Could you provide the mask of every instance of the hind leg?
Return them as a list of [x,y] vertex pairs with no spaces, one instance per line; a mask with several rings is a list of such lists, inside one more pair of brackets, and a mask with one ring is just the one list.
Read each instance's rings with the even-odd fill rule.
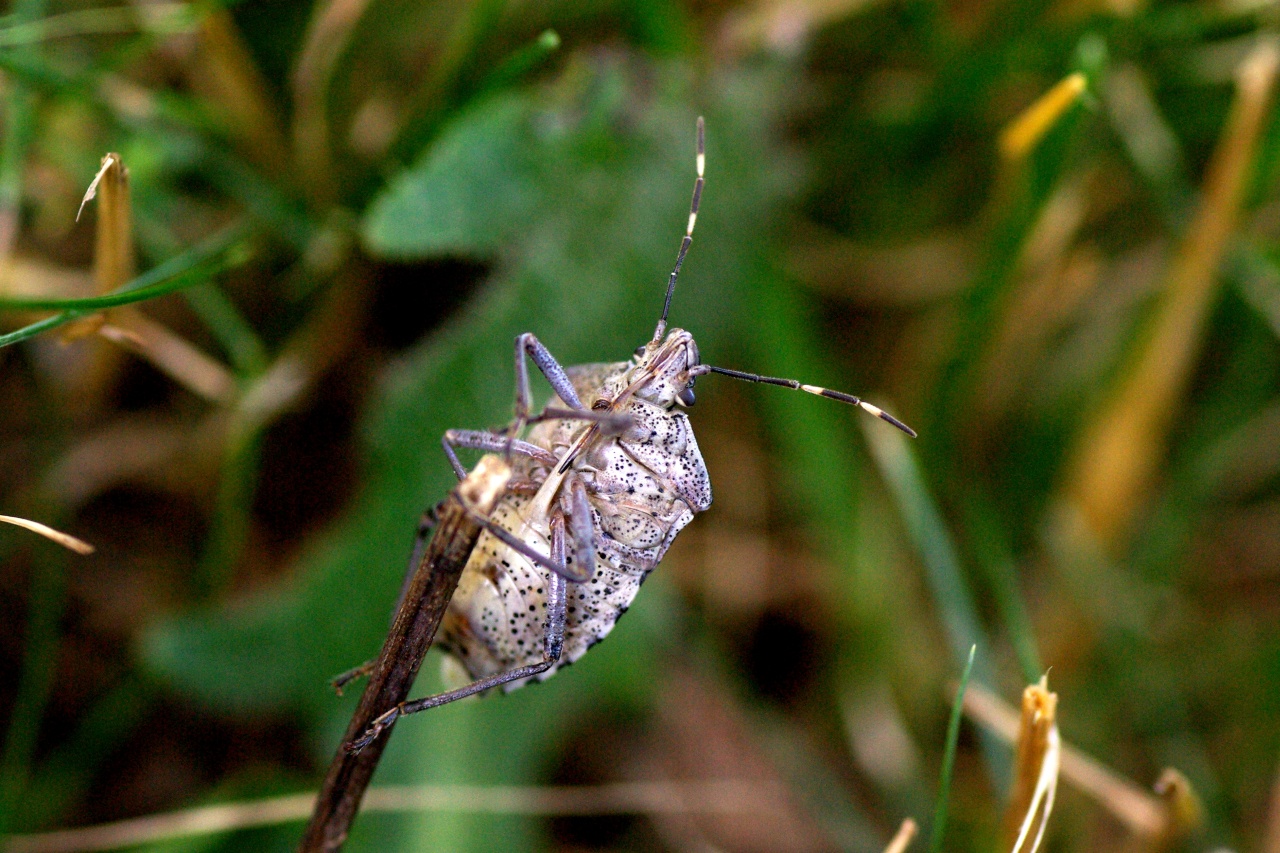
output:
[[[460,688],[431,696],[400,703],[375,719],[364,733],[345,747],[350,753],[357,753],[374,741],[402,716],[428,710],[515,681],[532,677],[547,671],[559,661],[563,647],[566,615],[567,581],[559,574],[551,572],[547,588],[547,615],[543,633],[544,637],[542,661],[515,668],[482,678]],[[558,513],[551,521],[551,560],[563,565],[565,561],[565,518]]]

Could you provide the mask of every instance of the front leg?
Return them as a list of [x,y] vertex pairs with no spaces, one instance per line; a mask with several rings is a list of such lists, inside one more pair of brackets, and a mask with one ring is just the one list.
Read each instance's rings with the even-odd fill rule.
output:
[[516,396],[515,401],[515,417],[508,435],[512,437],[519,434],[528,421],[532,407],[532,401],[526,357],[532,360],[563,402],[573,409],[581,412],[584,408],[565,370],[540,341],[531,333],[523,333],[516,338],[515,347]]

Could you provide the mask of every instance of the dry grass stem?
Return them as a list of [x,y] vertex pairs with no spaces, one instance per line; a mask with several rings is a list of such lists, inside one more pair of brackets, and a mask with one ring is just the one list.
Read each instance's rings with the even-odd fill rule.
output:
[[87,556],[95,551],[94,546],[72,536],[61,532],[41,523],[22,518],[4,515],[0,515],[0,521],[23,528],[42,536],[79,554]]
[[326,100],[333,68],[353,30],[369,5],[369,0],[329,0],[316,6],[292,75],[294,102],[293,140],[295,157],[302,177],[309,192],[315,200],[322,202],[329,200],[333,194],[333,179]]
[[1175,768],[1165,768],[1153,788],[1165,804],[1167,819],[1156,849],[1172,849],[1181,841],[1204,827],[1205,815],[1203,804],[1188,779]]
[[76,221],[79,221],[88,202],[96,198],[99,185],[109,170],[119,166],[119,156],[113,153],[109,153],[103,157],[100,168],[90,183],[83,196],[76,215]]
[[1098,284],[1100,263],[1093,254],[1075,244],[1090,211],[1089,191],[1095,175],[1087,173],[1063,183],[1046,202],[1019,258],[1019,281],[994,331],[982,365],[982,391],[974,402],[984,420],[989,423],[1006,410],[1022,388],[1028,374],[1040,362],[1053,337],[1084,305]]
[[[1158,836],[1165,826],[1165,810],[1161,800],[1065,743],[1061,744],[1060,772],[1064,780],[1105,807],[1136,835],[1151,838]],[[1017,742],[1021,715],[1017,711],[978,684],[970,684],[964,699],[964,710],[967,716],[985,726],[1010,743]]]
[[1015,853],[1035,853],[1041,843],[1055,799],[1061,756],[1061,743],[1056,721],[1057,695],[1047,690],[1047,678],[1042,678],[1041,683],[1024,688],[1018,733],[1014,785],[1005,817],[1006,842],[1012,837],[1011,850]]
[[137,416],[121,417],[86,435],[51,464],[39,487],[67,509],[76,509],[100,494],[125,483],[145,484],[165,492],[202,495],[218,471],[229,418],[226,410],[214,410],[201,422],[193,425],[187,421],[150,419]]
[[237,391],[235,378],[226,367],[183,338],[141,312],[129,306],[111,311],[110,320],[98,330],[101,336],[144,358],[187,389],[213,403],[224,405],[233,401]]
[[197,48],[189,74],[192,84],[211,98],[224,112],[238,151],[270,174],[285,175],[289,167],[289,152],[283,129],[277,117],[277,109],[272,103],[269,87],[243,40],[232,16],[225,8],[214,7],[205,14],[199,26]]
[[1022,112],[1001,131],[998,143],[1000,153],[1007,161],[1015,161],[1026,157],[1061,118],[1071,106],[1077,102],[1087,89],[1087,82],[1083,73],[1075,72],[1064,78]]
[[[759,782],[733,779],[687,781],[631,782],[576,787],[496,786],[389,786],[370,789],[364,799],[362,812],[409,813],[430,811],[535,816],[585,816],[623,814],[741,813],[771,811],[779,792]],[[143,844],[297,822],[309,816],[315,800],[314,794],[299,794],[171,812],[76,829],[9,837],[3,849],[7,853],[81,853],[124,848]]]
[[1092,534],[1108,549],[1119,545],[1158,471],[1167,432],[1198,354],[1204,323],[1217,290],[1217,271],[1235,225],[1244,188],[1270,105],[1280,57],[1276,42],[1267,39],[1258,44],[1238,69],[1236,93],[1229,120],[1208,168],[1202,204],[1172,262],[1159,305],[1146,336],[1114,394],[1084,433],[1065,487],[1067,501],[1079,508]]
[[910,818],[906,818],[893,838],[885,848],[884,853],[905,853],[918,831],[917,823]]

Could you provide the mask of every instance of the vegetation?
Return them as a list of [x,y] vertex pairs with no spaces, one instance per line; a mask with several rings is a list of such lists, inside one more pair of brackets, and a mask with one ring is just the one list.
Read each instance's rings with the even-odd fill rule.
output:
[[[313,790],[355,704],[328,689],[329,678],[372,656],[384,635],[418,516],[450,488],[442,431],[504,424],[512,412],[512,339],[531,330],[566,364],[623,359],[651,334],[688,210],[696,116],[707,118],[707,181],[697,233],[674,300],[672,324],[693,330],[706,362],[860,393],[917,429],[918,441],[830,400],[706,377],[691,415],[712,475],[716,504],[689,526],[606,644],[545,684],[436,710],[399,724],[374,785],[427,785],[426,807],[362,815],[347,850],[644,849],[881,850],[909,815],[938,850],[1010,849],[1006,798],[1045,797],[1034,768],[999,735],[990,694],[1012,700],[1049,670],[1049,688],[1028,691],[1061,729],[1064,772],[1043,844],[1055,852],[1232,848],[1280,853],[1280,615],[1280,230],[1280,121],[1273,106],[1280,56],[1275,6],[1256,2],[800,0],[741,3],[342,0],[108,5],[17,0],[0,20],[0,513],[50,524],[98,548],[80,557],[15,526],[0,527],[0,726],[0,832],[20,834]],[[141,850],[292,850],[297,821],[152,842]],[[962,672],[971,719],[948,738],[948,719]],[[1083,782],[1080,753],[1116,772]],[[670,784],[666,800],[638,795],[640,782]],[[439,687],[433,654],[416,692]]]

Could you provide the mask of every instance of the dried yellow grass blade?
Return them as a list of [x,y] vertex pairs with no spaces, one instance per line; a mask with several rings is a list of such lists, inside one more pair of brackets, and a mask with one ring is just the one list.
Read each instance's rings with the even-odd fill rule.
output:
[[96,550],[93,546],[81,540],[43,524],[32,520],[4,515],[0,515],[0,521],[23,528],[42,536],[79,554],[88,556]]
[[1061,743],[1056,721],[1057,695],[1047,690],[1047,677],[1038,684],[1029,686],[1024,690],[1017,742],[1017,754],[1013,790],[1005,818],[1006,837],[1013,836],[1011,850],[1015,853],[1035,853],[1041,843],[1054,802],[1061,759]]
[[1265,39],[1254,48],[1238,69],[1235,98],[1226,127],[1211,160],[1205,184],[1203,202],[1171,264],[1160,303],[1148,331],[1113,394],[1083,434],[1065,482],[1065,501],[1079,513],[1089,531],[1103,547],[1114,550],[1123,540],[1135,512],[1144,501],[1164,455],[1165,438],[1198,355],[1204,323],[1217,290],[1218,268],[1237,219],[1243,190],[1269,109],[1280,62],[1280,49],[1275,41]]
[[1074,72],[1056,84],[1021,113],[1002,130],[998,143],[1000,153],[1007,160],[1018,160],[1028,155],[1061,118],[1071,106],[1077,102],[1087,89],[1087,81],[1084,73]]
[[[235,379],[228,369],[183,338],[141,312],[136,306],[125,306],[84,318],[68,326],[61,339],[68,341],[95,334],[148,360],[173,379],[201,397],[219,404],[228,404],[235,398],[237,390]],[[92,199],[99,199],[94,264],[94,279],[97,290],[104,293],[117,289],[134,278],[136,263],[132,235],[132,219],[128,172],[118,154],[108,152],[82,200],[81,209]],[[105,361],[102,370],[111,370],[113,362]]]
[[[1161,832],[1165,824],[1165,812],[1161,801],[1145,790],[1067,744],[1061,744],[1060,771],[1064,780],[1102,805],[1135,834],[1147,838],[1153,838]],[[989,729],[1011,744],[1017,740],[1020,723],[1019,712],[980,685],[971,683],[964,697],[964,710],[967,716]]]
[[132,279],[137,272],[132,235],[131,199],[128,182],[128,173],[118,153],[108,153],[103,159],[101,167],[82,200],[81,210],[89,200],[97,197],[97,220],[94,265],[94,277],[98,291],[102,294],[118,288]]
[[108,169],[112,167],[118,160],[117,156],[109,153],[103,159],[99,170],[87,188],[77,212],[76,221],[78,222],[85,208],[89,201],[93,200],[96,196],[99,185]]
[[893,838],[885,849],[883,853],[905,853],[917,833],[918,827],[914,820],[906,818]]

